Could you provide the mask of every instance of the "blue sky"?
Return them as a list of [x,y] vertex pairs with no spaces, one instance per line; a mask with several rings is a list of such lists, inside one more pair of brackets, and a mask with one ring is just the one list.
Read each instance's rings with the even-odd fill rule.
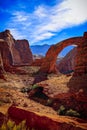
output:
[[10,29],[11,32],[15,38],[16,39],[28,39],[30,44],[30,45],[34,45],[38,44],[42,45],[43,44],[54,44],[62,40],[66,39],[70,37],[79,36],[83,35],[83,31],[87,31],[87,0],[4,0],[0,0],[0,31],[4,31],[6,29]]

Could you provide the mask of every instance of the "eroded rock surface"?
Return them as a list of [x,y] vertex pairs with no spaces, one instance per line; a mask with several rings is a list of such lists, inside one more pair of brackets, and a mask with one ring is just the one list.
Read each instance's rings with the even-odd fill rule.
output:
[[77,75],[81,75],[85,73],[87,73],[87,58],[86,60],[87,56],[87,52],[86,54],[87,50],[87,33],[85,32],[83,37],[76,37],[68,39],[56,44],[51,46],[46,54],[46,57],[45,57],[42,65],[40,71],[46,72],[48,73],[55,72],[56,70],[56,60],[58,55],[66,46],[73,45],[73,44],[77,45],[77,52],[76,59],[75,64],[76,62],[75,69],[75,74]]
[[29,65],[31,64],[33,59],[32,57],[32,53],[29,47],[29,44],[27,40],[15,40],[11,34],[9,30],[7,30],[5,31],[0,33],[0,70],[1,72],[4,68],[7,72],[12,66],[16,66]]

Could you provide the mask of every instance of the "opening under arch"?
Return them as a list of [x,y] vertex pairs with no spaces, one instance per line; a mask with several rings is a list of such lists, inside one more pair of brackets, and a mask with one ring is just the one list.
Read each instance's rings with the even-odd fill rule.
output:
[[77,46],[75,45],[70,45],[66,47],[58,54],[56,62],[56,65],[57,71],[64,74],[68,74],[74,71],[75,67],[75,59],[77,52]]

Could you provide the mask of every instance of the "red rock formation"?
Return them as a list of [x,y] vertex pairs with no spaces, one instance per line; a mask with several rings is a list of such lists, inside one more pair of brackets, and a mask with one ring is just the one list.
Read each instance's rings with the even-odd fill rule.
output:
[[0,128],[3,123],[5,119],[5,115],[4,114],[0,112]]
[[78,53],[76,59],[76,63],[77,63],[75,67],[75,75],[83,74],[87,74],[87,33],[84,33],[84,38],[83,36],[84,40],[81,42],[82,43],[78,45]]
[[75,48],[69,52],[62,60],[57,63],[57,68],[59,72],[63,73],[67,73],[72,71],[75,70],[75,60],[77,49]]
[[17,40],[15,46],[19,53],[21,58],[22,64],[26,65],[30,65],[32,63],[33,59],[32,60],[33,56],[32,58],[32,53],[30,49],[29,44],[27,40]]
[[85,92],[80,92],[80,91],[76,93],[73,92],[73,93],[68,92],[70,93],[64,93],[58,94],[53,97],[55,101],[53,102],[55,102],[53,106],[55,108],[53,109],[58,109],[61,105],[61,104],[65,106],[67,109],[71,109],[72,107],[72,109],[77,111],[80,112],[81,112],[81,113],[83,117],[83,118],[87,118],[87,108],[86,110],[87,106],[87,95],[85,94],[83,93]]
[[43,59],[45,58],[40,58],[42,59],[35,59],[37,60],[33,61],[32,66],[41,66],[43,63]]
[[7,70],[10,68],[12,61],[12,57],[10,49],[8,44],[6,44],[8,43],[3,40],[0,40],[0,47],[1,59],[2,63],[1,61],[1,65],[3,69],[4,71],[4,69]]
[[[16,50],[15,45],[15,40],[12,35],[11,35],[9,30],[7,30],[5,31],[0,33],[0,39],[3,39],[5,42],[5,46],[8,46],[8,48],[10,52],[11,53],[12,61],[10,61],[12,65],[15,64],[22,62],[21,61],[19,54],[20,53]],[[4,58],[9,60],[11,59],[7,59],[9,58],[5,55],[5,57]],[[4,46],[1,47],[4,49]],[[5,51],[9,51],[8,50],[5,50]],[[4,50],[3,50],[3,51],[4,51]]]
[[[51,73],[49,72],[55,72],[56,70],[56,60],[58,55],[65,47],[73,44],[77,45],[77,57],[76,55],[77,59],[76,64],[77,64],[75,68],[75,73],[81,74],[86,73],[87,73],[87,62],[86,58],[83,57],[87,57],[87,54],[85,50],[87,47],[87,33],[84,33],[84,36],[82,37],[71,38],[63,41],[61,42],[51,46],[46,54],[46,58],[45,56],[44,61],[41,67],[40,71]],[[83,49],[83,54],[80,54],[80,57],[79,54],[80,53],[82,52]],[[81,65],[80,63],[81,61]]]
[[33,55],[33,61],[32,66],[41,66],[43,62],[44,56],[40,55]]
[[[6,32],[1,32],[0,35],[0,52],[2,59],[2,60],[0,58],[0,61],[4,61],[3,62],[3,66],[5,67],[3,67],[7,72],[10,68],[11,69],[12,66],[17,66],[26,65],[30,65],[32,63],[33,57],[32,59],[32,54],[30,50],[28,41],[26,40],[18,40],[16,41],[10,33],[10,31],[8,30],[4,31]],[[1,71],[3,70],[1,69],[0,69]]]
[[4,66],[3,67],[3,62],[1,54],[1,51],[0,54],[0,78],[5,80],[5,78],[3,74],[5,73]]
[[15,107],[11,106],[8,111],[8,114],[10,118],[11,118],[18,123],[23,120],[26,120],[27,124],[30,128],[35,128],[37,130],[70,130],[68,129],[73,130],[85,130],[87,125],[86,124],[86,123],[84,123],[86,125],[82,125],[84,124],[82,123],[70,118],[57,116],[50,115],[48,114],[46,115],[43,113],[44,114],[40,113],[34,112],[30,110],[27,110],[27,111],[22,108]]
[[3,74],[4,72],[3,63],[1,53],[0,54],[0,74]]

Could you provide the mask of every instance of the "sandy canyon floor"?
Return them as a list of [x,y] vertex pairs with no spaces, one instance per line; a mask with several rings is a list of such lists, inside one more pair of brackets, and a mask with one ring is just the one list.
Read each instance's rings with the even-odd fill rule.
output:
[[[45,106],[29,98],[27,93],[22,93],[21,90],[22,88],[31,87],[35,80],[35,78],[39,69],[38,67],[22,67],[22,69],[26,71],[26,74],[12,74],[8,72],[9,73],[4,74],[6,80],[0,79],[0,112],[6,114],[8,107],[14,104],[15,106],[22,107],[27,110],[30,110],[41,113],[45,115],[50,115],[54,117],[54,116],[60,118],[60,119],[65,121],[66,120],[67,122],[71,120],[76,121],[76,120],[77,119],[73,120],[75,118],[67,117],[62,116],[64,117],[58,116],[57,112],[52,108],[48,106]],[[47,76],[47,80],[45,80],[41,82],[37,83],[40,85],[40,84],[44,86],[45,85],[47,85],[47,89],[48,87],[49,89],[47,92],[48,95],[50,95],[50,97],[55,96],[55,98],[57,94],[63,93],[67,93],[73,90],[74,88],[77,91],[76,85],[74,85],[74,81],[79,83],[83,82],[81,76],[80,78],[76,78],[72,79],[72,75],[53,74],[52,74],[50,74]],[[76,123],[82,128],[86,129],[87,127],[87,123]],[[86,81],[87,77],[83,76],[86,83]],[[75,86],[73,87],[75,88],[70,87],[70,85],[71,83],[71,86]],[[86,90],[85,86],[84,88],[83,87],[84,91]],[[69,84],[70,79],[71,81]]]

